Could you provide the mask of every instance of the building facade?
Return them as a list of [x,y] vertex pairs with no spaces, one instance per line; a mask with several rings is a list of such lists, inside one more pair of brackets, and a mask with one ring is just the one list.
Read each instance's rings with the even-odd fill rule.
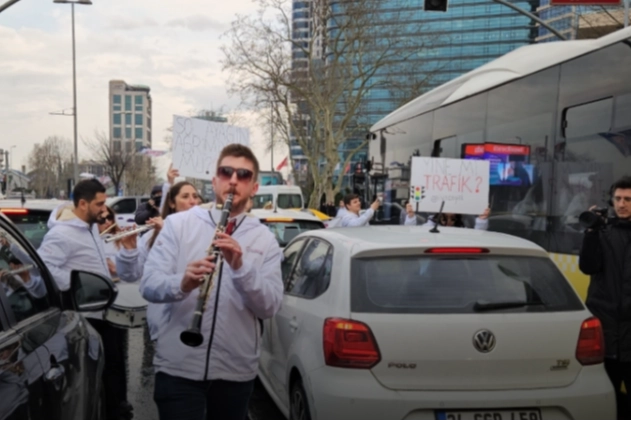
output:
[[142,85],[129,85],[121,80],[110,80],[109,85],[109,105],[110,137],[114,151],[124,151],[129,153],[140,150],[144,147],[151,148],[152,142],[152,101],[149,87]]
[[[552,0],[542,0],[538,11],[539,17],[549,25],[566,37],[569,40],[598,38],[619,29],[623,27],[624,11],[622,6],[614,7],[610,6],[606,7],[584,6],[554,6],[550,4]],[[558,37],[552,33],[545,27],[541,26],[538,33],[537,42],[546,42],[559,41]]]
[[[398,25],[400,36],[426,39],[414,54],[401,53],[407,57],[404,70],[396,66],[384,66],[381,73],[376,74],[375,78],[399,80],[402,88],[397,93],[391,86],[372,89],[365,98],[362,110],[362,121],[368,127],[412,98],[405,98],[406,82],[422,83],[419,94],[451,80],[515,49],[535,42],[539,32],[535,22],[514,10],[491,0],[450,0],[447,12],[423,11],[423,0],[384,0],[380,3],[383,10],[383,19],[373,25]],[[294,0],[293,5],[293,36],[295,42],[305,43],[312,42],[317,43],[312,50],[326,56],[326,47],[317,35],[320,25],[312,18],[314,9],[326,3],[336,13],[343,14],[345,1],[325,0]],[[295,170],[308,171],[308,166],[298,145],[292,143],[290,151]],[[510,2],[523,10],[534,13],[540,5],[539,0],[515,0]],[[349,153],[364,142],[363,138],[347,140],[339,151],[343,161]],[[292,54],[294,68],[307,65],[314,57],[307,57],[295,48]],[[367,155],[368,147],[353,156],[353,163],[371,159]],[[349,168],[339,168],[336,176],[346,175],[350,181]],[[332,30],[329,21],[326,30]],[[397,16],[391,21],[387,18],[392,16]]]

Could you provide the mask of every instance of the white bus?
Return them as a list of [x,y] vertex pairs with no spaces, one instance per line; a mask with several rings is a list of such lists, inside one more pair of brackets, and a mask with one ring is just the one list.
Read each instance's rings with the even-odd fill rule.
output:
[[[539,244],[547,250],[584,298],[589,279],[580,273],[576,262],[584,231],[578,223],[578,215],[592,205],[606,206],[612,181],[631,173],[631,28],[626,28],[598,39],[554,42],[522,47],[428,92],[398,109],[371,127],[375,140],[371,140],[370,155],[386,168],[393,163],[407,163],[412,155],[491,160],[491,177],[492,215],[489,229],[519,236]],[[410,191],[397,180],[403,195]],[[396,184],[389,193],[394,195]]]

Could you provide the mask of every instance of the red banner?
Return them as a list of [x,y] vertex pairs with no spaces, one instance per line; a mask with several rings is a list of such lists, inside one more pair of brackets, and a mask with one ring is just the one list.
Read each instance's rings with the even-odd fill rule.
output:
[[605,6],[618,6],[621,4],[621,0],[550,0],[550,5],[554,6],[569,5],[584,5]]

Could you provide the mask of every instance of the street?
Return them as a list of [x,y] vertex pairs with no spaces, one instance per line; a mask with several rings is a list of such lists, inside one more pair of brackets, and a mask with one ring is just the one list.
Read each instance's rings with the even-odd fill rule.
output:
[[[149,339],[147,329],[130,329],[128,345],[128,400],[134,408],[134,419],[159,420],[157,408],[153,400],[154,382],[154,372],[152,363],[153,357],[153,345]],[[258,380],[257,380],[250,403],[249,418],[258,420],[279,419],[284,418]]]

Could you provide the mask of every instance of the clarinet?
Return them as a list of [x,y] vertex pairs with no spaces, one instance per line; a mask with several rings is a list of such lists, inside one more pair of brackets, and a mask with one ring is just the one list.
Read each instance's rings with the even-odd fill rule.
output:
[[[215,256],[215,270],[210,274],[206,274],[203,279],[192,320],[189,328],[181,333],[180,338],[181,342],[188,346],[196,347],[202,344],[204,338],[201,332],[202,319],[208,297],[217,277],[221,275],[223,264],[223,257],[218,248],[213,246],[212,241],[209,247],[207,253]],[[234,194],[230,193],[227,198],[223,206],[221,216],[214,235],[213,242],[218,238],[218,234],[225,232],[231,209]]]

